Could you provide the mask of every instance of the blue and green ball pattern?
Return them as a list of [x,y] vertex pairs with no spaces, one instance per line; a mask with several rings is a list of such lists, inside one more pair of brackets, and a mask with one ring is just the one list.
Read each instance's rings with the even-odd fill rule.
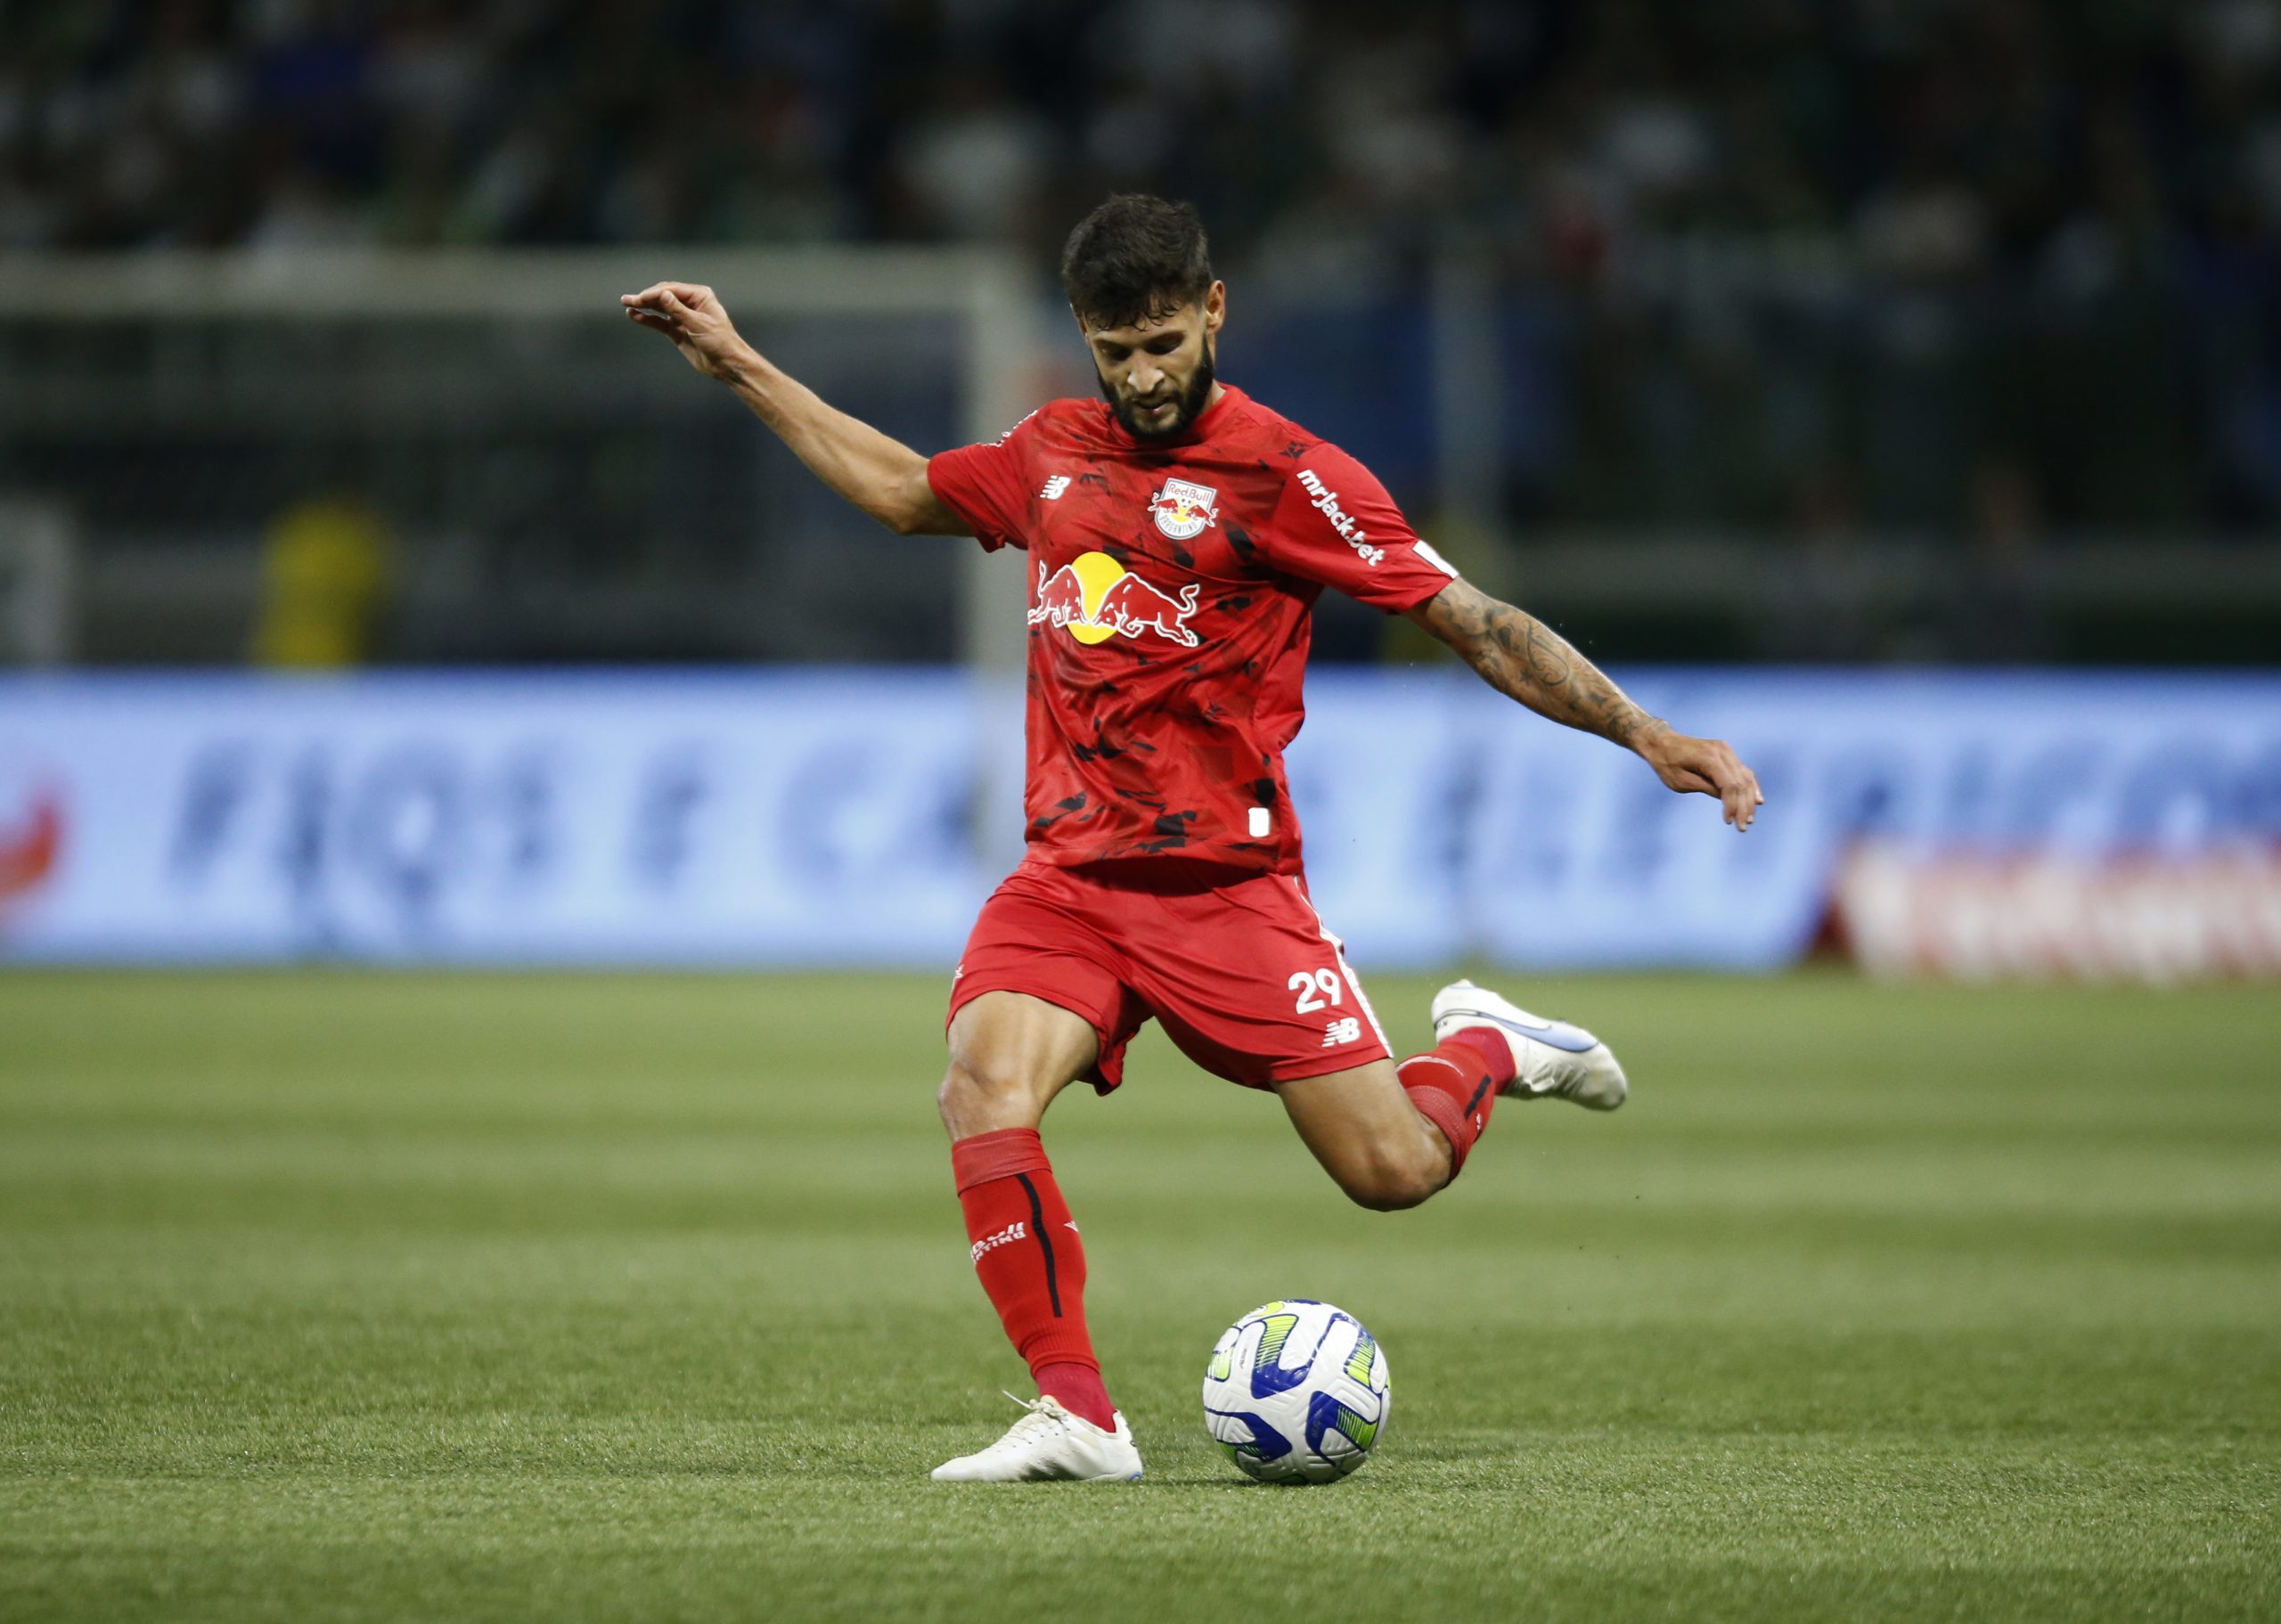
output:
[[1239,1319],[1214,1344],[1202,1391],[1207,1429],[1235,1465],[1254,1478],[1275,1483],[1314,1483],[1334,1481],[1359,1468],[1379,1440],[1386,1424],[1390,1395],[1386,1358],[1374,1337],[1353,1315],[1315,1300],[1287,1299],[1266,1303]]

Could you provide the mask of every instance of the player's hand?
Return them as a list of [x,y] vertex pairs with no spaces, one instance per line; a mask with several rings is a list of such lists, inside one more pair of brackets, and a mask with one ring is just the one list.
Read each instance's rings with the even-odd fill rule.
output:
[[1747,830],[1764,798],[1754,774],[1724,741],[1695,738],[1659,726],[1636,747],[1668,788],[1681,793],[1703,793],[1721,799],[1725,820],[1739,830]]
[[662,281],[638,293],[621,296],[621,304],[634,322],[667,335],[691,365],[707,376],[734,383],[750,353],[712,289],[706,286]]

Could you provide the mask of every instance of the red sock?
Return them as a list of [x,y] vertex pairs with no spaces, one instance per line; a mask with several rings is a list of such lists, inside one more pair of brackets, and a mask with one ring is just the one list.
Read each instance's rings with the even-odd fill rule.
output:
[[1448,1139],[1452,1154],[1451,1179],[1455,1178],[1486,1125],[1499,1091],[1515,1078],[1515,1063],[1509,1046],[1493,1032],[1465,1028],[1452,1034],[1433,1050],[1402,1061],[1397,1073],[1414,1106]]
[[976,1135],[952,1147],[954,1175],[978,1276],[1009,1336],[1031,1369],[1041,1395],[1053,1397],[1072,1413],[1106,1429],[1115,1427],[1114,1414],[1090,1340],[1082,1305],[1086,1266],[1081,1240],[1035,1130],[1016,1129]]

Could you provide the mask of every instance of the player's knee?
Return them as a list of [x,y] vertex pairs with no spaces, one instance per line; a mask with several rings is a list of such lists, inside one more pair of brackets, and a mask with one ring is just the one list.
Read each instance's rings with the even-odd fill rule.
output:
[[954,1056],[948,1065],[937,1091],[937,1107],[946,1122],[973,1107],[985,1106],[1003,1094],[1002,1083],[988,1068],[976,1065]]
[[981,1058],[953,1055],[937,1092],[937,1106],[944,1123],[957,1138],[1004,1127],[1029,1125],[1035,1114],[1033,1081],[1014,1069]]

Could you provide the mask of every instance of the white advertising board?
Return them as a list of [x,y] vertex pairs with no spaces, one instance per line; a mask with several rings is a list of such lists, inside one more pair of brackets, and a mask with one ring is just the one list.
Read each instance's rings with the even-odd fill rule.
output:
[[[1002,797],[988,788],[1013,747],[1009,710],[958,672],[823,670],[747,673],[428,673],[318,680],[241,676],[30,676],[0,681],[0,960],[69,962],[347,959],[403,962],[899,965],[947,969],[1009,851]],[[1794,961],[1827,926],[1850,855],[1874,847],[1889,919],[1895,863],[2036,858],[2097,865],[2262,861],[2281,847],[2281,678],[2118,673],[2092,676],[1669,670],[1626,673],[1638,698],[1691,730],[1727,737],[1760,771],[1770,799],[1756,829],[1737,836],[1706,799],[1669,795],[1635,757],[1530,716],[1459,673],[1319,672],[1289,765],[1316,899],[1362,968],[1439,966],[1469,955],[1525,967],[1683,965],[1768,970]]]

